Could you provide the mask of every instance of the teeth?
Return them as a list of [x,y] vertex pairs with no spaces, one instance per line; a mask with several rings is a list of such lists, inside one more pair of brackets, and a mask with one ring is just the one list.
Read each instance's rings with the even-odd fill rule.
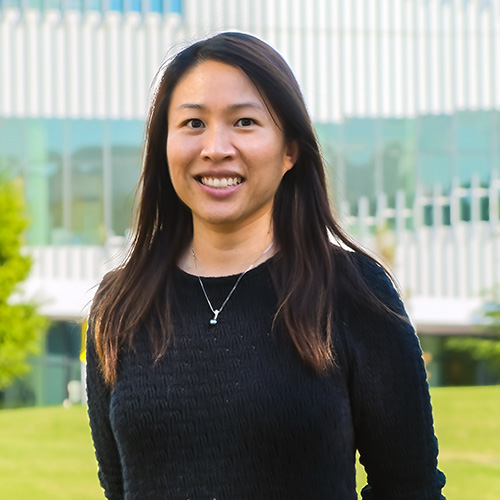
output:
[[232,186],[240,184],[242,181],[242,177],[224,178],[219,178],[201,177],[201,183],[208,186],[218,188],[223,188]]

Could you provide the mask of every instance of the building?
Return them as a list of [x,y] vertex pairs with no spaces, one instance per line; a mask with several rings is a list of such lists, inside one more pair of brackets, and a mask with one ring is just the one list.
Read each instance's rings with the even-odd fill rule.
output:
[[40,301],[42,312],[54,320],[44,355],[33,362],[39,369],[31,379],[45,382],[50,392],[27,380],[10,393],[30,403],[60,403],[69,380],[79,376],[80,319],[86,315],[95,285],[116,260],[116,252],[125,245],[135,185],[139,176],[143,135],[151,82],[162,61],[185,43],[217,31],[232,29],[250,32],[273,44],[291,64],[304,91],[331,174],[334,198],[346,225],[363,243],[382,254],[395,269],[425,350],[433,355],[431,384],[490,381],[475,364],[451,366],[444,348],[446,335],[475,333],[485,296],[500,280],[499,192],[500,188],[500,0],[169,0],[89,0],[0,0],[0,165],[23,179],[31,221],[26,247],[36,260],[25,292]]

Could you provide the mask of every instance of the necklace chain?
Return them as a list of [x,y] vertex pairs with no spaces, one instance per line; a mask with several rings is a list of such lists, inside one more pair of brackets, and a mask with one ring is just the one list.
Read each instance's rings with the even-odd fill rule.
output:
[[[228,302],[234,292],[238,286],[244,275],[250,271],[254,267],[258,260],[268,252],[272,247],[274,242],[272,241],[268,246],[246,270],[239,275],[235,283],[223,302],[219,309],[214,309],[214,308],[209,298],[202,280],[200,275],[197,275],[198,280],[206,300],[211,310],[214,315],[210,321],[210,325],[216,325],[218,321],[218,317]],[[191,249],[195,267],[197,270],[197,261],[195,252],[193,247]]]

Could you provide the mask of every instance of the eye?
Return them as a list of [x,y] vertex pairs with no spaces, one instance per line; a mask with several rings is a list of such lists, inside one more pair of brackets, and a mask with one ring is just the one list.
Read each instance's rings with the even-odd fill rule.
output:
[[246,127],[248,127],[255,124],[255,122],[253,119],[249,118],[240,118],[236,123],[237,126]]
[[193,129],[197,129],[202,128],[204,127],[204,123],[199,119],[193,118],[195,119],[191,119],[186,122],[185,123],[186,126]]

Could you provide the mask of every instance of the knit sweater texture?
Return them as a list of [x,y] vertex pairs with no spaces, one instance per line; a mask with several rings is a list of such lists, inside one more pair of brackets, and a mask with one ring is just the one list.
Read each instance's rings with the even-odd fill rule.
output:
[[[369,479],[361,494],[364,500],[443,500],[444,475],[437,469],[437,442],[434,434],[430,398],[419,343],[411,324],[388,319],[387,315],[366,314],[345,301],[337,314],[334,342],[336,366],[331,372],[319,376],[302,361],[288,337],[271,328],[278,302],[269,271],[272,259],[247,272],[219,317],[218,325],[210,325],[212,314],[196,277],[177,269],[175,275],[176,299],[173,308],[175,337],[162,361],[153,362],[151,345],[145,332],[138,331],[134,350],[121,350],[116,384],[110,389],[104,384],[98,365],[91,328],[88,333],[87,358],[88,411],[99,470],[99,478],[108,500],[356,500],[355,454],[358,449]],[[404,315],[403,306],[384,270],[366,258],[357,258],[364,280],[389,307]],[[220,306],[236,281],[236,276],[202,279],[214,307]]]

